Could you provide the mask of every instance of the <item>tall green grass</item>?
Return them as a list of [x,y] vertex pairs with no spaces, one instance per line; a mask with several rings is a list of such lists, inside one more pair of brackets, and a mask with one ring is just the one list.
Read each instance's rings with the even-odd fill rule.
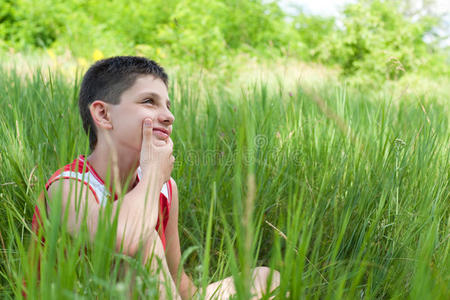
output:
[[[449,131],[448,101],[428,95],[405,95],[394,98],[388,91],[348,88],[342,83],[331,81],[313,87],[299,83],[295,88],[259,81],[230,89],[205,78],[205,82],[191,81],[181,74],[173,79],[170,90],[175,117],[173,136],[176,160],[172,176],[178,182],[180,207],[179,226],[184,266],[198,286],[234,275],[239,299],[248,299],[249,273],[254,266],[266,265],[280,271],[283,280],[276,296],[282,300],[287,294],[293,299],[385,298],[446,299],[450,296]],[[85,229],[76,237],[69,237],[59,217],[62,212],[58,201],[52,202],[52,212],[45,224],[45,245],[38,248],[41,257],[40,280],[37,285],[38,272],[32,258],[37,254],[29,246],[32,237],[30,227],[33,208],[49,176],[57,169],[87,151],[87,140],[83,132],[77,109],[78,80],[69,81],[57,73],[36,72],[30,77],[23,77],[12,71],[1,71],[0,132],[0,247],[0,296],[7,298],[21,297],[24,279],[29,298],[57,299],[68,298],[125,298],[131,283],[135,286],[134,297],[157,297],[156,279],[136,259],[114,253],[113,228],[103,223],[93,246],[88,243]],[[124,263],[137,273],[135,280],[122,269]]]

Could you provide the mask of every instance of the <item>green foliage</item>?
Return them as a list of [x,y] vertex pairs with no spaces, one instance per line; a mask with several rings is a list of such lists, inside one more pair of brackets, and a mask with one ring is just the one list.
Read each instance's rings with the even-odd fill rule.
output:
[[61,36],[65,22],[64,17],[70,13],[67,6],[61,1],[45,0],[38,2],[34,0],[19,0],[15,1],[9,0],[0,2],[0,39],[4,40],[9,45],[19,49],[23,49],[40,47],[44,48],[50,46]]
[[316,61],[321,59],[325,54],[324,52],[328,51],[328,42],[327,40],[332,33],[336,31],[335,18],[331,17],[325,17],[310,15],[304,13],[300,13],[293,19],[293,26],[297,32],[299,42],[294,46],[302,59],[305,60],[311,60]]
[[162,59],[169,56],[174,60],[180,62],[196,62],[207,67],[215,66],[224,56],[237,51],[261,51],[260,53],[270,53],[266,48],[278,48],[284,44],[277,27],[282,23],[283,14],[277,4],[242,0],[187,1],[183,0],[157,1],[150,0],[126,2],[121,0],[105,1],[61,1],[49,0],[43,1],[24,0],[3,3],[1,7],[0,39],[7,45],[16,49],[37,48],[55,48],[61,53],[68,48],[74,56],[91,59],[93,51],[97,49],[107,56],[125,52],[145,55]]
[[310,61],[316,61],[329,65],[337,65],[344,75],[359,83],[364,82],[395,80],[407,73],[428,75],[450,75],[449,56],[433,42],[425,42],[440,23],[439,17],[426,14],[416,18],[405,13],[405,7],[397,0],[360,0],[345,7],[342,16],[331,18],[310,15],[300,12],[288,17],[281,9],[276,1],[250,0],[199,0],[195,1],[181,0],[145,0],[141,1],[101,0],[96,1],[80,0],[63,1],[53,0],[5,0],[0,3],[0,48],[21,51],[35,51],[41,49],[50,49],[51,53],[66,54],[68,50],[72,56],[82,59],[83,64],[100,58],[124,53],[148,56],[167,65],[189,66],[232,71],[236,55],[244,53],[254,57],[266,59],[288,56]]
[[372,80],[396,80],[406,73],[425,72],[450,74],[449,66],[442,57],[433,53],[438,51],[436,45],[426,43],[424,39],[438,23],[438,19],[430,17],[424,17],[414,21],[402,14],[399,9],[397,1],[367,0],[353,4],[347,5],[344,11],[343,22],[343,28],[330,33],[323,44],[319,48],[319,59],[324,62],[330,62],[335,63],[342,67],[343,74],[353,76],[354,79],[358,78],[360,83]]

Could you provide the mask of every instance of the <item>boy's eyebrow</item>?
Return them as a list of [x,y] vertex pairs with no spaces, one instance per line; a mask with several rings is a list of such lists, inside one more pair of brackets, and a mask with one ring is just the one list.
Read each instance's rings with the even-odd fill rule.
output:
[[[154,92],[144,92],[138,96],[141,96],[139,97],[150,96],[156,98],[161,99],[160,95]],[[171,103],[169,99],[166,99],[167,103],[170,108],[171,104]]]

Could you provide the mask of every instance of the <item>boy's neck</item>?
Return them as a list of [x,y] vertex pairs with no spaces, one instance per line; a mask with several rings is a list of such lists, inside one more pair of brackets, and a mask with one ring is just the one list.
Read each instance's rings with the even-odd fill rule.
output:
[[114,159],[114,155],[110,149],[111,148],[102,148],[99,144],[87,158],[89,164],[93,167],[95,171],[106,184],[108,184],[106,180],[109,174],[109,183],[111,187],[119,183],[122,188],[126,185],[127,181],[132,176],[133,180],[128,183],[128,190],[132,188],[136,175],[138,164],[137,160],[133,156],[117,154],[117,159]]

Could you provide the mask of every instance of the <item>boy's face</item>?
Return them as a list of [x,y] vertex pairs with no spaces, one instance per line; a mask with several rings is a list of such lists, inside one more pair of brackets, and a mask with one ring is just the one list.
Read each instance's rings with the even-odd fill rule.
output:
[[112,126],[110,133],[114,142],[119,149],[127,151],[131,151],[130,155],[136,155],[140,153],[142,140],[142,127],[144,118],[150,118],[153,122],[153,134],[155,142],[160,141],[167,140],[171,134],[174,117],[170,110],[170,103],[166,86],[162,80],[151,75],[142,75],[137,77],[135,83],[129,88],[122,93],[119,104],[115,105],[110,105],[110,115]]

